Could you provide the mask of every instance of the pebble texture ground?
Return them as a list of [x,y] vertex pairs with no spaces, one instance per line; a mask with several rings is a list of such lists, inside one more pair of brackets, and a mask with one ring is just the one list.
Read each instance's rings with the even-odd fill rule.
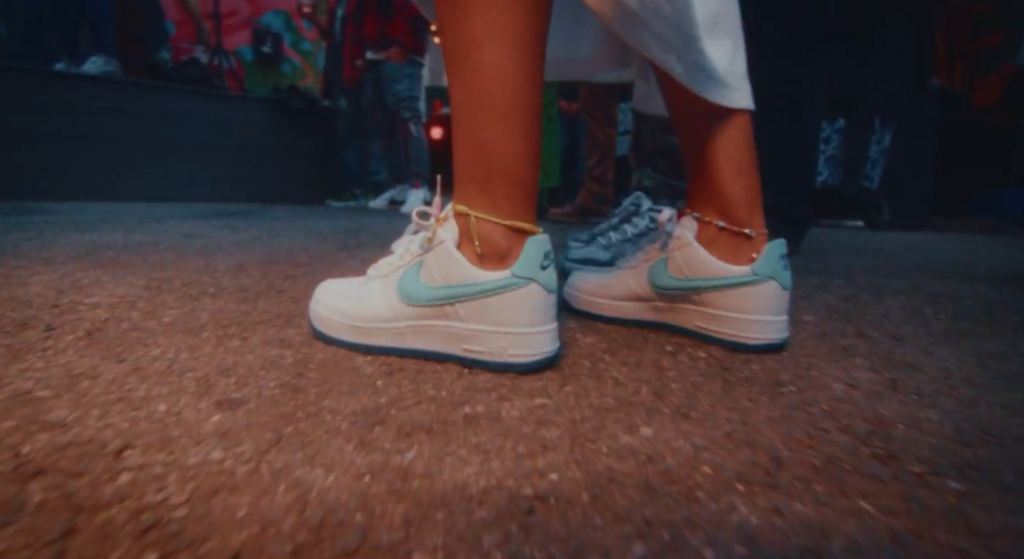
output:
[[793,261],[797,281],[791,350],[777,356],[741,356],[665,333],[630,329],[564,317],[564,360],[549,373],[526,377],[496,375],[427,362],[360,356],[313,341],[304,314],[311,290],[324,277],[361,273],[405,227],[400,217],[325,207],[70,205],[0,205],[0,558],[166,559],[349,558],[445,559],[827,557],[1020,557],[1024,534],[1024,241],[1021,237],[815,230]]

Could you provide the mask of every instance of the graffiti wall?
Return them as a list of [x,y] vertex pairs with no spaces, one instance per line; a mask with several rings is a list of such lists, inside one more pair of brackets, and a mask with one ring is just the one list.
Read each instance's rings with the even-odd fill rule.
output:
[[[324,44],[315,26],[300,17],[298,0],[220,0],[221,29],[224,48],[235,71],[225,73],[227,84],[232,91],[261,95],[271,94],[277,89],[296,86],[318,92],[321,84]],[[214,0],[161,0],[170,34],[170,51],[172,63],[179,64],[191,58],[207,62],[215,35]],[[265,29],[282,36],[283,56],[270,62],[258,57],[254,46],[254,29]],[[198,7],[199,22],[190,9],[190,3]]]

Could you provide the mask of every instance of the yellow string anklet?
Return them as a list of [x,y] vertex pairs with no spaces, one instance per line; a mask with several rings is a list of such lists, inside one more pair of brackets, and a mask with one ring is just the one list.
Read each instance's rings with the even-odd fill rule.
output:
[[457,204],[453,204],[452,211],[456,214],[468,216],[470,221],[470,231],[476,253],[479,255],[482,253],[477,230],[477,218],[510,228],[525,233],[533,235],[542,233],[543,231],[540,227],[522,222],[505,220],[474,211],[463,205]]

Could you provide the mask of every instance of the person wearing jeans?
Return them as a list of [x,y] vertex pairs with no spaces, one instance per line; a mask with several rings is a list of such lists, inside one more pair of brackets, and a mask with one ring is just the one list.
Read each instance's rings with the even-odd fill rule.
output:
[[324,69],[324,95],[336,108],[338,132],[344,146],[344,166],[351,171],[359,184],[349,187],[344,197],[327,201],[330,205],[343,206],[355,203],[368,191],[378,196],[369,203],[371,208],[386,209],[393,203],[403,203],[402,209],[407,213],[429,201],[429,191],[425,188],[429,173],[429,150],[424,132],[423,95],[423,75],[431,24],[410,0],[314,0],[299,3],[299,14],[318,28],[327,45]]
[[382,193],[370,204],[373,208],[384,209],[394,202],[403,202],[402,211],[407,214],[427,201],[429,178],[429,152],[424,130],[424,117],[422,105],[424,61],[410,56],[404,60],[368,59],[359,96],[364,114],[363,131],[365,135],[367,180],[372,190]]
[[378,195],[368,206],[377,209],[384,209],[400,202],[403,213],[409,213],[429,201],[429,151],[424,130],[423,97],[423,74],[427,45],[430,38],[430,23],[411,0],[347,0],[342,19],[341,49],[342,80],[346,89],[356,89],[363,114],[362,126],[366,147],[366,181],[369,188]]

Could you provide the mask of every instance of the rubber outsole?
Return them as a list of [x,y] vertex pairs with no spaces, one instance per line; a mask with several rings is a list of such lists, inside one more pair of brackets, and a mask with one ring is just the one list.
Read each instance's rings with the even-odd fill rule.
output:
[[474,359],[435,351],[400,348],[395,348],[350,342],[332,337],[322,332],[310,323],[315,338],[329,345],[366,354],[406,358],[420,359],[438,362],[456,364],[463,367],[499,373],[508,373],[526,375],[539,373],[554,366],[560,360],[562,351],[561,344],[557,351],[552,355],[539,360],[522,363],[506,363]]
[[662,330],[677,334],[737,352],[752,354],[779,353],[787,349],[789,340],[787,339],[781,342],[765,344],[748,344],[719,338],[700,332],[675,325],[650,321],[625,319],[600,315],[576,308],[565,297],[561,297],[563,308],[582,317],[608,324],[639,327]]

